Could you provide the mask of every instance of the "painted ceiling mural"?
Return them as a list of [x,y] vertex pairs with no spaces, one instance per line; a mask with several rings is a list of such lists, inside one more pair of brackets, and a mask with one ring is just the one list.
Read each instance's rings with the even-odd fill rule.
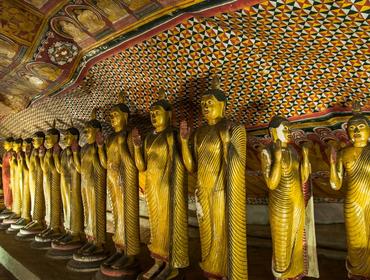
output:
[[[298,149],[302,141],[311,140],[312,179],[317,197],[328,200],[341,198],[343,192],[333,193],[328,185],[328,142],[342,147],[348,144],[344,126],[351,113],[351,105],[355,100],[361,102],[364,114],[370,115],[370,33],[370,1],[330,0],[319,1],[309,0],[273,0],[268,1],[206,1],[194,4],[191,11],[170,15],[149,25],[142,24],[143,29],[124,33],[111,37],[118,25],[123,19],[115,20],[114,17],[129,17],[136,13],[121,14],[105,13],[99,10],[97,3],[76,1],[66,4],[51,17],[46,32],[33,56],[34,60],[27,63],[23,71],[17,71],[18,77],[24,77],[42,89],[35,89],[32,104],[18,113],[5,116],[0,123],[2,137],[9,134],[27,136],[39,129],[47,129],[54,119],[58,119],[57,126],[61,129],[67,128],[71,118],[80,129],[88,119],[92,109],[97,107],[99,120],[103,121],[104,133],[110,133],[108,114],[109,108],[118,101],[118,96],[122,91],[132,112],[132,126],[137,126],[144,132],[150,129],[148,111],[151,103],[158,98],[158,90],[163,87],[174,108],[174,125],[178,126],[180,120],[187,119],[195,128],[203,123],[199,110],[200,96],[208,87],[212,77],[219,76],[222,88],[228,95],[227,115],[234,120],[245,124],[249,132],[248,171],[248,192],[252,198],[266,197],[266,190],[260,173],[259,150],[270,141],[265,128],[271,117],[277,114],[284,115],[294,122],[294,141]],[[174,1],[151,1],[163,5]],[[118,4],[114,0],[103,2]]]

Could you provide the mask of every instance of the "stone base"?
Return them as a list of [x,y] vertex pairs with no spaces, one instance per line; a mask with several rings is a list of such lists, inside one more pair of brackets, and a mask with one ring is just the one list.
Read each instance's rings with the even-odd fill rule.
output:
[[67,264],[67,269],[71,270],[69,271],[82,272],[94,272],[98,271],[103,260],[87,262],[79,261],[72,259]]
[[100,266],[100,271],[96,275],[96,279],[100,280],[109,279],[123,279],[121,280],[128,279],[126,280],[132,279],[136,279],[140,272],[141,272],[140,263],[135,259],[128,263],[129,259],[125,256],[120,253],[116,253],[113,255]]
[[60,250],[52,248],[47,251],[46,256],[53,259],[70,259],[72,258],[74,253],[75,253],[77,249],[65,250]]
[[51,243],[50,241],[42,242],[37,241],[33,241],[30,246],[32,247],[30,248],[42,250],[47,250],[51,248]]

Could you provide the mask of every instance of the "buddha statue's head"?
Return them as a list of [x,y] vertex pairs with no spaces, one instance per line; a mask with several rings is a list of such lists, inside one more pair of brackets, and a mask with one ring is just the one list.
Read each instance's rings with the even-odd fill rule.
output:
[[349,137],[351,141],[354,145],[356,147],[363,147],[367,145],[369,140],[370,135],[370,131],[369,120],[364,116],[360,114],[357,114],[351,118],[348,122],[347,127],[347,132]]
[[35,133],[34,134],[32,138],[33,138],[32,144],[33,143],[34,148],[37,149],[41,147],[44,143],[45,138],[45,134],[41,131],[39,131]]
[[4,149],[8,152],[8,151],[12,150],[13,146],[14,139],[13,137],[10,137],[6,138],[3,144]]
[[14,140],[13,145],[13,151],[15,151],[17,153],[21,151],[23,141],[22,138],[18,138]]
[[87,124],[85,128],[84,133],[86,137],[86,140],[88,144],[92,144],[95,143],[96,138],[96,134],[99,132],[102,132],[102,127],[99,121],[95,119],[91,119]]
[[162,92],[162,95],[160,99],[152,104],[150,108],[150,114],[151,122],[154,127],[156,132],[160,132],[164,130],[171,125],[172,113],[172,107],[170,103],[165,99],[164,98],[164,92]]
[[129,114],[130,112],[128,106],[123,103],[121,103],[116,105],[111,109],[110,114],[110,118],[111,124],[115,132],[119,132],[125,129],[126,129],[128,122]]
[[214,78],[212,82],[212,88],[203,95],[201,99],[201,104],[202,114],[206,120],[209,125],[212,125],[217,123],[224,118],[225,114],[226,102],[226,97],[223,91],[219,89],[219,82],[217,78]]
[[79,137],[80,135],[78,129],[74,127],[71,127],[67,129],[64,134],[64,143],[66,147],[71,147],[74,142],[79,141]]
[[22,147],[22,151],[25,152],[30,151],[32,148],[32,138],[27,138],[23,140]]
[[278,142],[276,141],[280,139],[281,143],[287,143],[290,141],[291,135],[291,131],[290,129],[291,125],[289,121],[287,119],[280,116],[274,116],[271,120],[269,124],[269,131],[272,138],[273,142]]
[[57,129],[53,128],[47,130],[45,138],[45,147],[48,149],[52,148],[53,146],[59,142],[60,137],[60,133]]

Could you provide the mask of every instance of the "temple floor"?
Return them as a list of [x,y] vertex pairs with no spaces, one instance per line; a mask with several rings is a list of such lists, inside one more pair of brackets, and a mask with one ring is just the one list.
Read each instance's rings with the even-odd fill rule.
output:
[[[93,273],[79,273],[71,272],[66,269],[67,260],[55,260],[47,258],[44,250],[38,250],[30,248],[30,242],[19,241],[15,240],[13,235],[6,234],[5,232],[0,232],[0,261],[2,265],[19,279],[34,280],[32,279],[75,280],[84,280],[91,279]],[[320,273],[320,279],[327,280],[342,280],[346,279],[345,263],[345,247],[344,228],[343,224],[334,224],[330,225],[317,225],[318,254]],[[248,254],[249,280],[272,280],[271,269],[271,241],[269,237],[269,227],[260,225],[248,225]],[[202,276],[202,272],[197,264],[200,258],[200,246],[198,237],[191,237],[189,246],[190,250],[191,267],[185,270],[186,279],[197,280],[207,279]],[[143,269],[148,268],[152,263],[146,246],[143,243],[143,250],[139,257]],[[0,269],[0,280],[13,279]],[[141,234],[143,240],[147,240],[149,231],[144,229]],[[110,234],[108,234],[108,247],[113,248]]]

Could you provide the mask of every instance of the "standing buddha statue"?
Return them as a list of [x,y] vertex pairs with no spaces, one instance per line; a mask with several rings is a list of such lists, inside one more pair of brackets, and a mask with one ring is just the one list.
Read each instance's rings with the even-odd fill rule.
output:
[[36,236],[34,246],[43,248],[50,247],[52,241],[60,237],[62,230],[62,215],[61,202],[60,179],[60,175],[57,170],[54,160],[54,155],[60,153],[59,138],[60,140],[60,132],[55,127],[55,120],[53,126],[53,127],[46,132],[45,143],[45,149],[40,150],[40,164],[43,171],[43,184],[45,203],[45,219],[47,226],[47,228]]
[[150,239],[148,247],[155,262],[153,266],[137,279],[172,279],[179,275],[179,268],[184,268],[189,265],[188,252],[187,207],[187,191],[185,181],[185,171],[179,150],[178,137],[177,131],[171,126],[172,108],[168,101],[164,99],[164,92],[162,91],[160,99],[151,106],[150,111],[151,122],[154,127],[154,131],[148,134],[145,139],[142,151],[141,150],[141,138],[137,129],[133,129],[133,133],[135,152],[135,162],[137,167],[141,172],[145,171],[146,178],[145,195],[148,208],[150,231]]
[[41,166],[40,154],[40,150],[44,150],[44,145],[45,135],[43,132],[39,131],[33,135],[33,149],[29,157],[26,162],[28,167],[29,173],[29,186],[31,201],[32,221],[25,226],[26,227],[21,228],[17,236],[18,239],[27,239],[32,238],[39,233],[45,229],[45,203],[43,185],[43,172]]
[[348,279],[355,280],[366,280],[370,279],[370,145],[369,141],[370,137],[370,130],[369,121],[365,116],[360,113],[359,104],[355,104],[355,115],[349,119],[347,126],[347,133],[353,145],[343,148],[337,156],[333,147],[331,154],[330,167],[330,184],[333,190],[338,190],[342,187],[344,174],[346,174],[347,191],[344,203],[344,213],[346,230],[347,248],[347,255],[346,266],[348,273]]
[[201,103],[202,113],[208,124],[197,129],[194,134],[193,151],[189,148],[190,129],[185,121],[181,122],[180,128],[182,153],[185,166],[188,171],[197,173],[197,187],[195,191],[201,246],[201,261],[200,265],[207,279],[215,279],[244,280],[248,279],[247,264],[247,238],[245,169],[246,159],[246,131],[244,126],[235,124],[225,118],[226,96],[220,89],[218,80],[215,78],[212,83],[212,89],[208,91],[202,96]]
[[139,268],[139,264],[135,258],[140,252],[139,202],[138,174],[133,157],[134,151],[131,132],[128,130],[129,108],[122,102],[111,109],[110,118],[114,133],[108,137],[104,146],[104,141],[102,137],[97,137],[98,148],[101,165],[107,169],[107,183],[108,193],[112,208],[114,227],[113,241],[117,252],[102,264],[100,273],[107,276],[116,277],[127,275],[137,275]]
[[13,224],[17,222],[20,217],[22,208],[22,194],[23,178],[22,167],[20,163],[19,158],[21,153],[22,141],[23,141],[20,137],[13,142],[13,150],[12,155],[10,161],[10,176],[11,174],[10,186],[12,193],[12,209],[13,215],[9,216],[8,218],[4,219],[0,225],[0,229],[7,229]]
[[54,154],[53,154],[55,166],[61,178],[61,195],[63,208],[64,226],[66,233],[60,238],[52,242],[52,250],[48,251],[48,256],[58,258],[67,258],[71,257],[74,251],[82,246],[83,228],[83,209],[81,191],[81,176],[77,169],[73,156],[72,145],[74,145],[75,153],[79,153],[80,148],[78,144],[79,138],[79,130],[73,126],[72,122],[70,127],[64,132],[64,141],[65,149],[60,153],[54,150]]
[[307,260],[316,260],[316,255],[311,256],[307,254],[307,247],[315,247],[315,244],[305,244],[305,235],[311,234],[306,224],[314,217],[306,218],[306,210],[304,186],[308,186],[308,182],[311,169],[308,154],[308,145],[303,145],[302,150],[302,156],[300,156],[295,148],[289,143],[290,139],[290,124],[288,120],[282,117],[276,116],[271,121],[269,125],[269,129],[273,142],[271,147],[263,149],[261,153],[262,170],[264,178],[269,189],[269,215],[272,240],[273,259],[272,262],[272,271],[275,279],[299,279],[304,276],[318,277],[318,268],[311,265],[317,265],[316,261],[308,264]]
[[79,154],[75,142],[72,147],[74,162],[78,171],[81,175],[81,192],[83,204],[85,232],[87,240],[86,244],[80,248],[77,252],[73,254],[73,259],[69,261],[67,266],[70,270],[81,271],[93,271],[98,269],[102,261],[107,258],[107,252],[105,248],[106,238],[106,171],[100,162],[98,152],[98,147],[96,143],[96,135],[102,132],[102,127],[100,123],[96,118],[96,110],[94,109],[92,113],[92,118],[87,124],[84,131],[87,143],[83,146]]
[[3,154],[2,163],[2,181],[4,200],[5,208],[0,214],[0,219],[8,218],[9,216],[13,214],[11,210],[12,206],[12,193],[10,187],[10,160],[12,155],[12,151],[14,139],[13,137],[9,137],[7,138],[6,138],[3,144],[4,150],[5,148],[5,153]]
[[29,172],[27,163],[29,160],[30,154],[32,150],[32,138],[27,138],[23,140],[22,146],[22,150],[17,158],[19,167],[21,168],[22,175],[21,179],[22,197],[22,205],[21,216],[16,223],[12,224],[9,231],[15,232],[27,225],[31,220],[31,195],[29,185]]

